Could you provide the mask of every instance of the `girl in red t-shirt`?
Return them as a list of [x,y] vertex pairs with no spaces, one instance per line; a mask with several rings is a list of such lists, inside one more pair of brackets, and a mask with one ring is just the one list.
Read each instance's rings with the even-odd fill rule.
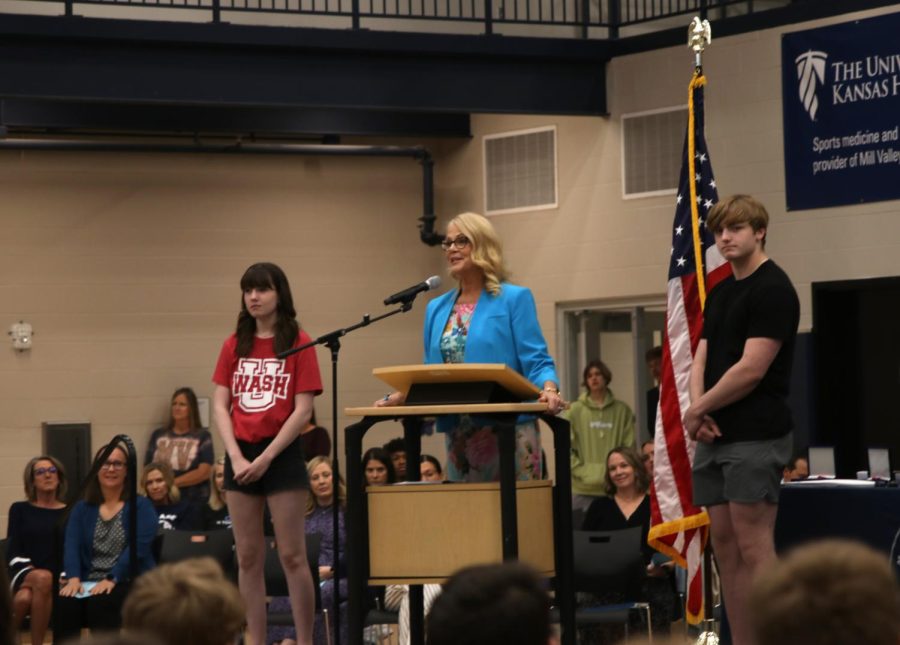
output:
[[292,612],[300,645],[311,645],[314,608],[314,595],[305,550],[304,518],[309,485],[300,436],[310,418],[314,397],[323,391],[315,352],[312,347],[281,360],[275,355],[309,341],[309,336],[299,329],[288,281],[282,269],[271,263],[257,263],[248,268],[241,279],[242,299],[236,332],[224,342],[213,379],[216,384],[213,403],[215,421],[226,448],[225,481],[240,570],[239,587],[247,607],[248,632],[253,643],[265,643],[266,626],[263,515],[267,503],[271,512],[279,554],[290,592]]

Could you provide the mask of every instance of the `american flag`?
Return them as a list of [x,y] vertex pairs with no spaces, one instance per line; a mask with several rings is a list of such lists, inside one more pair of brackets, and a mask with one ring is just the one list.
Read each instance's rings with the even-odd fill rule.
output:
[[687,619],[694,624],[703,619],[703,581],[701,563],[708,536],[709,519],[705,509],[693,506],[691,466],[696,445],[688,437],[682,425],[683,413],[690,404],[689,385],[691,364],[701,335],[706,293],[731,272],[730,265],[721,256],[704,224],[706,215],[719,198],[704,137],[703,112],[703,90],[706,80],[698,67],[689,85],[689,118],[675,210],[667,291],[666,331],[664,335],[659,407],[656,419],[654,473],[651,501],[652,516],[649,543],[688,570]]

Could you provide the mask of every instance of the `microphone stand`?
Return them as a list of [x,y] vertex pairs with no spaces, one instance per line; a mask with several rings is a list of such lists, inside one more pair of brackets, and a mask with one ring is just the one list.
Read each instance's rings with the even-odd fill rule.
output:
[[333,641],[336,645],[340,643],[340,589],[339,580],[340,576],[339,505],[338,493],[340,473],[339,468],[339,433],[337,428],[338,410],[338,358],[341,345],[340,338],[353,331],[394,315],[410,311],[414,300],[417,294],[413,294],[403,300],[400,307],[374,318],[365,313],[360,322],[345,328],[341,328],[325,334],[309,342],[276,355],[277,359],[282,359],[316,345],[323,345],[331,351],[332,374],[332,416],[333,420],[332,465],[333,478],[332,511],[332,529],[334,549],[333,562],[334,579],[333,608]]

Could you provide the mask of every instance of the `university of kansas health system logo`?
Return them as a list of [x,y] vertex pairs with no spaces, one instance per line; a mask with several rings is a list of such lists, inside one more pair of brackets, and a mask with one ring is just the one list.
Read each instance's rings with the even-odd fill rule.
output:
[[820,84],[824,83],[826,61],[828,57],[827,53],[820,51],[814,51],[810,50],[795,59],[799,84],[799,98],[811,120],[814,121],[819,104],[816,92]]

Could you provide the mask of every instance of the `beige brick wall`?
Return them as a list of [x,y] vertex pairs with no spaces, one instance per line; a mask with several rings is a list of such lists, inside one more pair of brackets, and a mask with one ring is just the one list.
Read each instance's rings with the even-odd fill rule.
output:
[[[21,494],[20,471],[26,459],[39,452],[42,421],[91,421],[95,447],[117,433],[130,433],[142,450],[151,430],[166,417],[169,395],[177,386],[190,385],[203,397],[211,394],[210,376],[222,340],[232,329],[239,301],[238,278],[248,264],[263,259],[281,263],[291,280],[302,324],[314,335],[356,322],[364,312],[381,313],[383,296],[443,269],[441,252],[420,244],[416,224],[421,212],[421,168],[411,160],[2,152],[0,162],[0,329],[22,318],[35,326],[34,349],[26,355],[0,350],[0,514]],[[621,199],[619,116],[623,113],[684,104],[693,60],[684,47],[618,58],[609,65],[610,118],[481,115],[473,117],[473,140],[428,142],[435,156],[437,210],[443,222],[460,210],[483,210],[481,135],[551,124],[558,125],[560,200],[559,209],[495,217],[515,281],[533,288],[546,337],[556,353],[556,304],[575,301],[618,300],[659,296],[664,293],[673,198]],[[786,214],[784,208],[779,39],[785,28],[715,40],[707,55],[707,137],[721,194],[750,191],[764,200],[773,217],[769,252],[790,273],[800,293],[803,329],[811,326],[810,282],[900,274],[898,201]],[[373,366],[419,362],[424,298],[413,312],[360,331],[344,340],[341,356],[340,407],[369,403],[386,390],[370,373]],[[330,384],[316,406],[322,424],[332,428]],[[394,424],[374,429],[366,445],[379,444],[400,432]],[[318,354],[326,384],[330,377],[330,357],[324,349]],[[801,29],[878,13],[870,12],[790,28]],[[425,448],[443,456],[439,440],[430,437]]]
[[[27,458],[41,451],[42,421],[91,421],[95,449],[119,432],[131,435],[142,452],[152,429],[166,418],[170,393],[181,384],[193,387],[200,396],[212,396],[211,374],[223,339],[232,331],[239,304],[239,277],[253,261],[270,260],[281,265],[289,275],[301,323],[313,336],[360,321],[363,314],[387,311],[380,301],[388,294],[442,270],[440,249],[429,249],[418,240],[417,218],[422,214],[421,167],[411,159],[319,159],[300,157],[210,157],[158,155],[7,152],[0,154],[0,228],[0,327],[23,319],[34,325],[34,350],[19,355],[7,346],[0,353],[0,513],[21,496],[21,470]],[[344,339],[340,365],[340,407],[368,404],[387,389],[370,374],[374,366],[421,361],[422,298],[413,311],[356,332]],[[331,429],[330,352],[318,351],[326,393],[316,401],[320,422]],[[380,444],[400,431],[391,422],[373,429],[366,444]],[[341,416],[338,428],[350,422]]]

